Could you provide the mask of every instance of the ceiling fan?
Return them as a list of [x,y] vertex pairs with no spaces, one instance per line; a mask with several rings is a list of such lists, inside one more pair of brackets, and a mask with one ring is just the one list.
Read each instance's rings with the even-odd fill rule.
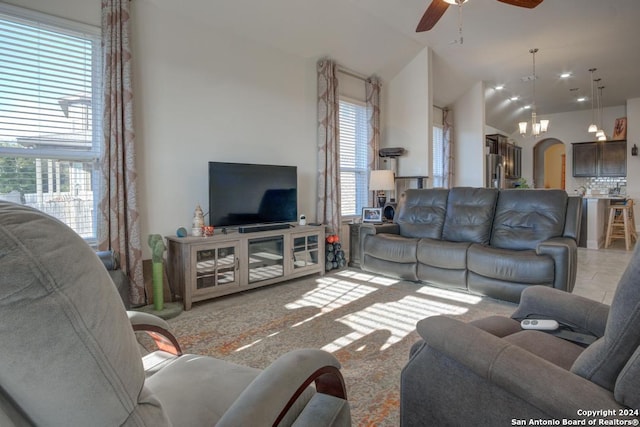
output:
[[[422,17],[416,29],[416,32],[422,32],[431,30],[443,15],[447,9],[451,4],[461,5],[469,0],[433,0]],[[515,6],[527,8],[534,8],[540,4],[544,0],[498,0],[498,1]]]

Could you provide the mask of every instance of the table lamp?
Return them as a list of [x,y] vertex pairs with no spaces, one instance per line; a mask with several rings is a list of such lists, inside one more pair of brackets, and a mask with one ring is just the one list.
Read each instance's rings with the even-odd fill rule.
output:
[[369,185],[369,189],[377,193],[378,204],[380,208],[383,208],[386,202],[386,195],[385,191],[390,190],[395,190],[394,172],[390,170],[372,170],[370,173]]

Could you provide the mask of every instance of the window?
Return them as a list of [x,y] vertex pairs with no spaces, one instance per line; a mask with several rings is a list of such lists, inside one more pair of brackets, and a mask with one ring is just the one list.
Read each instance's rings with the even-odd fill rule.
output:
[[347,216],[360,215],[362,208],[368,206],[368,187],[367,183],[368,171],[368,124],[365,104],[357,101],[341,98],[339,105],[340,147],[341,208],[341,216]]
[[98,185],[102,111],[100,29],[6,5],[0,5],[0,124],[0,199],[13,201],[34,207],[60,219],[89,241],[96,240],[96,206],[99,200]]
[[444,183],[444,146],[443,127],[434,124],[432,132],[433,134],[433,173],[432,171],[433,179],[433,187],[443,187]]
[[432,178],[433,188],[444,187],[444,161],[445,163],[444,147],[443,111],[439,108],[435,107],[433,109],[434,116],[432,132]]

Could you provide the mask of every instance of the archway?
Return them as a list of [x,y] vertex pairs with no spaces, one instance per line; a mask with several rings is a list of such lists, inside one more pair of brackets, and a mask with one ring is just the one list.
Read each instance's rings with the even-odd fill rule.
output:
[[566,161],[565,162],[566,151],[564,143],[556,138],[549,138],[540,141],[533,147],[533,175],[535,188],[557,188],[564,189],[565,185]]

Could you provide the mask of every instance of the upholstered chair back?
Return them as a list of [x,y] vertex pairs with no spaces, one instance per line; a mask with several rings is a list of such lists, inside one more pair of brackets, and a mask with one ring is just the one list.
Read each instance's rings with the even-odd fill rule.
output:
[[400,229],[400,235],[407,237],[441,239],[442,233],[445,220],[449,190],[445,189],[409,189],[400,195],[397,213],[393,221],[398,224]]
[[516,250],[535,249],[538,243],[551,238],[563,236],[568,195],[564,190],[525,190],[509,189],[500,191],[498,198],[491,239],[491,246],[499,248]]
[[63,224],[39,212],[17,205],[0,201],[0,348],[0,389],[28,416],[33,424],[47,426],[64,426],[79,425],[90,426],[167,425],[162,408],[143,388],[145,376],[136,340],[121,299],[101,262],[92,249],[75,233]]
[[611,306],[605,330],[604,336],[585,349],[574,363],[571,371],[597,384],[614,392],[617,401],[631,407],[640,407],[640,396],[637,391],[640,382],[640,245],[637,244],[628,266],[618,284]]
[[484,244],[489,244],[498,193],[498,189],[484,188],[457,187],[450,190],[449,194],[445,221],[442,236],[443,240],[454,242],[470,242]]

